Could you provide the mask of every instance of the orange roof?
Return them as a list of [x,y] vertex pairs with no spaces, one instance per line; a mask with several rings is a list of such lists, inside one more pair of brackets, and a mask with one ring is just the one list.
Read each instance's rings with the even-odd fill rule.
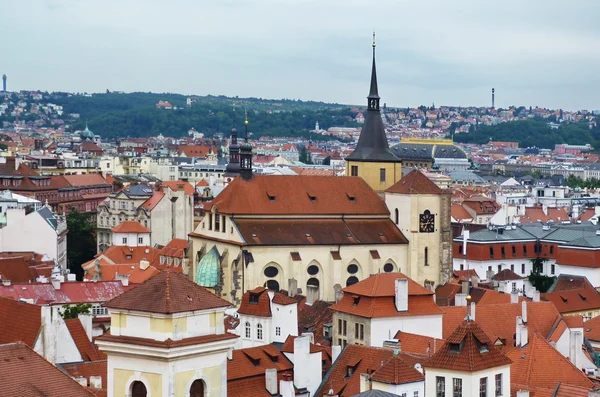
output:
[[94,258],[81,266],[86,270],[91,269],[93,266],[96,259],[100,259],[100,264],[117,265],[126,264],[139,265],[141,260],[146,260],[150,261],[158,255],[159,250],[150,246],[140,246],[134,247],[118,246],[112,245],[105,251],[99,254]]
[[178,191],[180,187],[183,188],[186,195],[193,195],[195,191],[195,189],[189,182],[183,181],[164,181],[160,183],[162,187],[167,187],[173,191]]
[[447,339],[445,344],[431,358],[425,366],[428,368],[440,368],[458,371],[474,372],[490,368],[502,366],[511,364],[511,360],[499,350],[494,347],[492,342],[487,335],[483,332],[475,321],[468,320],[464,320]]
[[584,288],[568,290],[564,290],[542,294],[542,299],[548,301],[552,302],[561,313],[577,312],[587,310],[595,310],[600,309],[600,293],[592,287],[585,286]]
[[187,157],[206,157],[212,150],[211,146],[201,145],[179,145],[177,150],[183,155]]
[[180,273],[175,273],[167,270],[162,272],[107,302],[105,306],[109,308],[154,313],[170,314],[227,307],[231,306],[231,304],[190,280],[184,275]]
[[85,174],[83,175],[64,175],[64,179],[72,186],[77,187],[91,186],[102,185],[106,185],[108,184],[104,177],[100,174]]
[[293,364],[287,359],[285,355],[271,344],[261,346],[249,348],[232,350],[232,359],[227,361],[227,377],[228,385],[233,380],[248,378],[256,376],[260,376],[264,384],[265,369],[274,368],[280,371],[293,371]]
[[344,293],[374,297],[391,297],[395,296],[395,279],[408,279],[408,295],[433,295],[434,292],[420,285],[402,273],[396,272],[390,273],[378,273],[367,278],[357,283],[343,289]]
[[214,199],[213,204],[219,212],[227,214],[304,215],[340,215],[344,214],[361,215],[376,215],[389,216],[389,212],[383,200],[359,177],[292,176],[282,175],[254,175],[251,181],[247,181],[241,178],[236,178]]
[[443,193],[443,190],[441,189],[432,181],[419,170],[414,170],[412,171],[386,190],[386,193],[411,194],[431,194],[438,195]]
[[[265,317],[272,317],[269,294],[267,289],[263,287],[258,287],[253,290],[245,292],[242,297],[241,303],[237,311],[237,312],[241,314]],[[297,301],[279,292],[271,291],[274,294],[273,299],[273,303],[283,305],[297,304]]]
[[398,354],[393,356],[371,375],[371,380],[378,382],[396,385],[408,383],[424,381],[424,374],[414,368],[414,365],[404,359],[404,355]]
[[401,346],[401,351],[409,353],[425,354],[432,355],[436,353],[441,348],[445,342],[445,340],[421,335],[398,331],[393,338],[398,340]]
[[141,207],[151,211],[152,210],[153,210],[156,205],[161,201],[165,194],[161,191],[154,191],[152,196],[145,201],[141,206]]
[[70,364],[61,364],[59,367],[65,371],[73,378],[84,377],[88,380],[88,385],[91,376],[101,376],[101,389],[92,389],[96,392],[98,392],[98,396],[106,396],[107,378],[107,360],[102,360],[100,361],[86,362]]
[[209,186],[209,184],[203,177],[196,185],[196,187],[200,187]]
[[92,396],[96,394],[81,385],[67,374],[59,369],[23,343],[0,344],[0,362],[2,362],[2,371],[0,371],[0,384],[2,384],[2,394],[6,396],[67,396],[71,397]]
[[151,233],[149,230],[136,221],[124,221],[110,230],[114,233]]
[[30,347],[34,346],[41,328],[41,306],[15,301],[9,298],[0,297],[0,344],[16,342],[21,341]]
[[583,316],[579,315],[571,315],[567,316],[563,316],[563,319],[566,324],[570,329],[575,328],[583,328],[584,326]]
[[589,320],[584,323],[584,336],[590,340],[600,342],[600,316],[597,316]]
[[77,317],[73,319],[66,319],[65,323],[72,337],[74,342],[82,357],[83,361],[93,361],[105,359],[106,357],[104,353],[97,351],[95,347],[89,339],[81,322]]
[[451,207],[451,217],[458,221],[463,220],[468,220],[473,219],[473,216],[460,204],[452,204]]
[[582,387],[590,389],[594,386],[594,383],[555,348],[539,333],[530,332],[528,343],[525,347],[515,347],[507,352],[507,356],[512,360],[511,371],[511,383],[532,387],[547,388],[559,381],[563,384]]

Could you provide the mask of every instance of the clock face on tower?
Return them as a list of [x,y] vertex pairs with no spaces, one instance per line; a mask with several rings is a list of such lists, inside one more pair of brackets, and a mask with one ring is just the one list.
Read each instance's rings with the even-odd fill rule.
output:
[[423,214],[420,214],[419,232],[424,233],[433,233],[435,230],[435,215],[431,214],[429,210],[425,210]]

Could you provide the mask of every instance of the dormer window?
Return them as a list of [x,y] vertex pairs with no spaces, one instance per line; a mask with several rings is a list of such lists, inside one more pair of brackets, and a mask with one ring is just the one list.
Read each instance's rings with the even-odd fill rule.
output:
[[457,354],[461,352],[463,346],[463,342],[459,343],[450,343],[450,351],[451,353],[455,353]]
[[259,295],[254,293],[250,293],[249,299],[249,303],[252,304],[258,304],[259,300]]
[[356,306],[359,304],[360,300],[360,296],[353,296],[353,305]]

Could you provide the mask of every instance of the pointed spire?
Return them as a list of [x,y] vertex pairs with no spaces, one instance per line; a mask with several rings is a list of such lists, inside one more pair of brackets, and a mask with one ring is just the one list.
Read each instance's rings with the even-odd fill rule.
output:
[[244,121],[245,127],[245,136],[244,141],[247,142],[248,142],[248,120],[247,111],[245,108],[245,123]]
[[[375,35],[375,31],[373,31],[373,41],[372,46],[373,50],[372,69],[370,87],[368,98],[370,99],[380,99],[378,93],[377,76],[376,71],[375,52],[376,46]],[[371,108],[371,101],[369,101],[369,108]],[[379,108],[377,100],[377,109]]]
[[240,147],[240,175],[244,180],[248,181],[252,179],[252,147],[248,140],[248,121],[247,112],[245,109],[245,130],[244,143]]

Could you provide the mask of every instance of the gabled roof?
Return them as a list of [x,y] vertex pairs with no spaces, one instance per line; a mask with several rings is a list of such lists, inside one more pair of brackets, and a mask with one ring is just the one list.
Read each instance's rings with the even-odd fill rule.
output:
[[393,356],[370,376],[372,381],[396,385],[415,382],[424,381],[424,375],[408,362],[404,360],[403,356],[399,354]]
[[407,194],[433,194],[438,195],[443,193],[443,190],[441,189],[432,181],[419,170],[414,170],[412,171],[386,190],[386,193]]
[[476,322],[469,320],[464,320],[447,339],[445,343],[438,352],[434,354],[425,366],[428,368],[437,368],[465,372],[472,372],[511,364],[511,360],[495,347],[488,337],[479,327]]
[[230,214],[271,215],[383,215],[389,216],[389,212],[384,202],[367,184],[361,177],[340,177],[285,175],[254,175],[250,182],[240,178],[236,178],[213,200],[213,204],[220,213]]
[[21,342],[0,345],[0,362],[2,362],[2,371],[0,371],[0,384],[2,384],[2,394],[8,396],[39,396],[56,397],[67,396],[71,397],[88,396],[96,395],[83,386]]
[[93,389],[99,396],[106,396],[107,380],[107,360],[101,360],[99,361],[87,362],[68,364],[61,364],[57,366],[73,378],[84,377],[87,379],[89,385],[91,376],[101,376],[101,388],[97,390]]
[[233,350],[232,359],[227,361],[227,377],[228,383],[234,380],[256,376],[260,376],[264,384],[265,369],[275,368],[279,371],[289,371],[293,370],[293,365],[282,352],[281,352],[272,344],[262,346]]
[[600,316],[597,316],[589,320],[584,323],[584,337],[592,341],[600,342]]
[[136,287],[109,301],[105,306],[112,309],[128,310],[154,313],[169,314],[228,307],[232,305],[231,304],[190,280],[184,275],[180,273],[175,273],[167,270],[159,273]]
[[[271,302],[269,296],[269,291],[263,287],[258,287],[253,290],[247,291],[243,294],[241,302],[237,312],[243,314],[264,317],[271,317]],[[297,304],[297,301],[279,292],[271,291],[273,294],[273,303],[283,305]]]
[[600,308],[600,293],[593,287],[586,285],[585,287],[577,289],[565,290],[546,293],[542,294],[542,299],[554,303],[559,312],[563,313],[576,312],[587,310],[596,310]]
[[344,293],[373,297],[391,297],[395,296],[395,279],[408,279],[408,296],[419,295],[433,295],[434,292],[420,285],[402,273],[396,272],[391,273],[378,273],[367,278],[357,283],[343,289]]
[[526,278],[517,274],[513,271],[509,269],[503,269],[492,277],[493,280],[498,281],[504,281],[521,280]]
[[533,387],[546,388],[554,386],[559,381],[564,384],[575,386],[584,387],[590,389],[594,386],[594,383],[555,348],[539,333],[530,332],[528,343],[525,347],[515,347],[506,354],[512,360],[511,371],[511,383]]
[[165,186],[175,192],[179,190],[180,186],[183,189],[186,195],[193,195],[195,191],[195,188],[189,182],[183,181],[164,181],[160,183],[164,190]]
[[111,229],[111,232],[116,233],[151,233],[149,230],[136,221],[125,221]]
[[154,209],[159,202],[161,201],[165,194],[161,191],[154,191],[151,197],[146,200],[140,207],[150,211]]
[[30,347],[34,346],[39,334],[42,323],[41,318],[41,307],[37,305],[20,302],[15,301],[9,298],[0,297],[0,344],[16,342],[21,341]]
[[102,352],[98,351],[88,337],[84,328],[81,322],[77,317],[72,319],[66,319],[65,323],[74,342],[81,355],[83,361],[94,361],[106,359],[106,355]]
[[393,338],[399,340],[401,352],[431,355],[436,353],[443,345],[445,343],[444,339],[435,338],[406,332],[398,331]]

